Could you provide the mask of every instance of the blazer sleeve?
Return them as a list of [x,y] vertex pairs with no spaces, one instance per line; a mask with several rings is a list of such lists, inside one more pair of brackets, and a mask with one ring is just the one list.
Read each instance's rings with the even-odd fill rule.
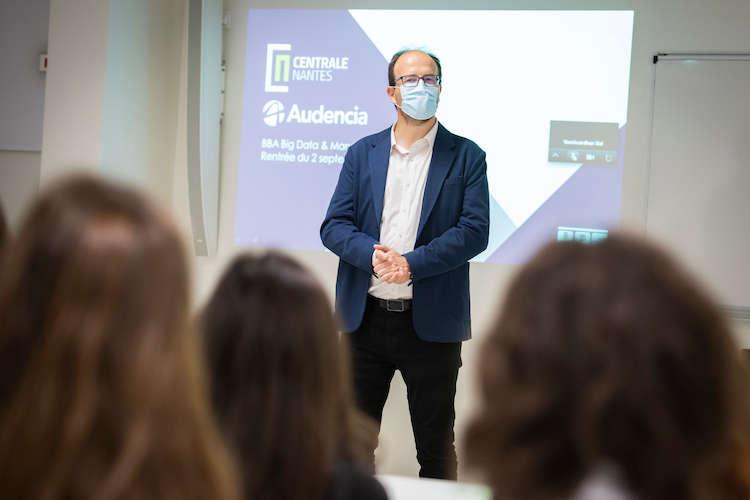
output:
[[412,275],[412,280],[416,281],[444,273],[460,266],[487,248],[489,235],[489,197],[487,175],[486,154],[482,151],[467,171],[469,174],[466,181],[462,208],[458,221],[455,225],[425,245],[418,247],[404,255],[409,265]]
[[324,246],[340,257],[344,261],[370,274],[373,272],[372,264],[373,246],[378,242],[371,236],[361,231],[357,225],[356,202],[358,183],[358,171],[359,165],[351,147],[346,154],[338,182],[332,197],[324,220],[320,229],[321,240]]

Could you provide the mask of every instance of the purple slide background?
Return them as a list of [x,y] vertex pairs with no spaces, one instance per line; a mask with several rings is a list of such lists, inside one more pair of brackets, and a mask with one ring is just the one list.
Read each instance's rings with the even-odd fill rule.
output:
[[582,166],[528,219],[510,235],[496,251],[486,261],[519,264],[525,262],[544,244],[557,239],[557,227],[568,226],[595,229],[615,229],[619,224],[621,214],[622,178],[624,166],[624,146],[627,126],[620,127],[618,150],[618,158],[616,166]]
[[[387,62],[347,11],[295,10],[253,10],[249,11],[243,111],[243,121],[235,219],[235,245],[269,246],[297,249],[323,250],[319,229],[339,175],[341,165],[301,164],[260,160],[262,138],[283,138],[350,143],[387,127],[395,120],[395,110],[386,97],[387,75]],[[289,93],[265,93],[266,49],[268,43],[291,43],[291,56],[310,56],[349,57],[348,70],[333,70],[333,82],[289,81]],[[355,105],[368,113],[368,125],[324,125],[284,123],[272,128],[264,123],[262,110],[265,103],[273,99],[283,102],[287,114],[294,102],[302,109],[316,109],[322,104],[328,109],[352,110]]]
[[[249,14],[243,106],[243,117],[235,217],[235,245],[313,250],[323,250],[319,237],[319,229],[340,171],[340,164],[330,165],[261,161],[262,139],[352,142],[388,127],[397,116],[386,96],[387,62],[348,12],[343,10],[276,10],[250,9]],[[522,263],[546,242],[556,239],[558,226],[613,229],[618,225],[620,217],[625,127],[620,128],[618,160],[616,166],[583,166],[564,184],[523,224],[505,238],[513,225],[502,210],[503,219],[497,228],[502,244],[486,258],[488,262]],[[266,49],[268,43],[291,43],[290,56],[349,57],[348,70],[333,70],[333,82],[289,81],[289,93],[265,93]],[[287,114],[295,103],[303,110],[316,109],[322,104],[329,110],[352,110],[355,105],[368,113],[368,125],[325,125],[285,123],[272,127],[264,123],[263,105],[270,100],[280,100]],[[320,154],[334,153],[330,151],[316,151]],[[342,158],[346,151],[336,151]]]

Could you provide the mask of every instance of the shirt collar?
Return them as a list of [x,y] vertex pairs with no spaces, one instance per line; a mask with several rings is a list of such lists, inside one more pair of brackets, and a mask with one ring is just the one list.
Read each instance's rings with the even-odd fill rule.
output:
[[[436,120],[433,126],[427,133],[425,136],[419,139],[411,146],[413,150],[415,146],[419,146],[424,140],[424,142],[428,148],[433,148],[434,143],[436,136],[438,128],[438,120]],[[410,152],[397,144],[394,131],[395,127],[395,122],[391,127],[390,133],[391,149],[396,148],[400,152],[404,154]]]

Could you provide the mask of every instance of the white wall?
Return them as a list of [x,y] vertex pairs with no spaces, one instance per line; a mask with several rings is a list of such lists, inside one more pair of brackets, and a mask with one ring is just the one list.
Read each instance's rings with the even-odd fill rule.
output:
[[146,0],[52,0],[50,11],[49,50],[49,70],[47,78],[41,174],[42,185],[62,174],[79,170],[89,170],[133,184],[149,192],[166,206],[171,207],[175,158],[183,32],[186,0],[161,0],[157,3]]
[[80,169],[97,171],[101,162],[102,106],[106,65],[106,47],[108,19],[108,2],[99,0],[52,0],[50,4],[49,59],[46,87],[41,164],[41,180],[42,184],[68,171]]
[[50,0],[0,1],[0,69],[0,146],[0,150],[29,151],[41,151],[42,133],[45,74],[40,70],[39,55],[47,53],[47,46]]
[[39,184],[41,157],[41,153],[34,151],[6,151],[0,150],[0,203],[11,231],[17,227],[28,203],[37,192]]
[[0,2],[0,80],[0,205],[11,228],[16,227],[28,202],[38,190],[40,172],[45,75],[39,68],[39,55],[47,52],[49,13],[49,0],[26,0],[10,2]]
[[167,206],[171,206],[178,112],[178,105],[185,8],[185,0],[110,0],[102,114],[101,151],[101,169],[107,176],[142,187]]

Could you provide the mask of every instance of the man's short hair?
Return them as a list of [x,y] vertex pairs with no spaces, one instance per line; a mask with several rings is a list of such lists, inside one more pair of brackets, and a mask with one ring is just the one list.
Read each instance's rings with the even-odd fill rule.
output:
[[399,51],[394,54],[388,66],[388,76],[389,86],[395,86],[395,82],[394,67],[396,62],[404,53],[412,51],[419,51],[424,53],[431,57],[435,63],[437,67],[437,75],[442,79],[442,73],[441,64],[439,58],[431,53],[425,50],[416,48],[407,48]]

